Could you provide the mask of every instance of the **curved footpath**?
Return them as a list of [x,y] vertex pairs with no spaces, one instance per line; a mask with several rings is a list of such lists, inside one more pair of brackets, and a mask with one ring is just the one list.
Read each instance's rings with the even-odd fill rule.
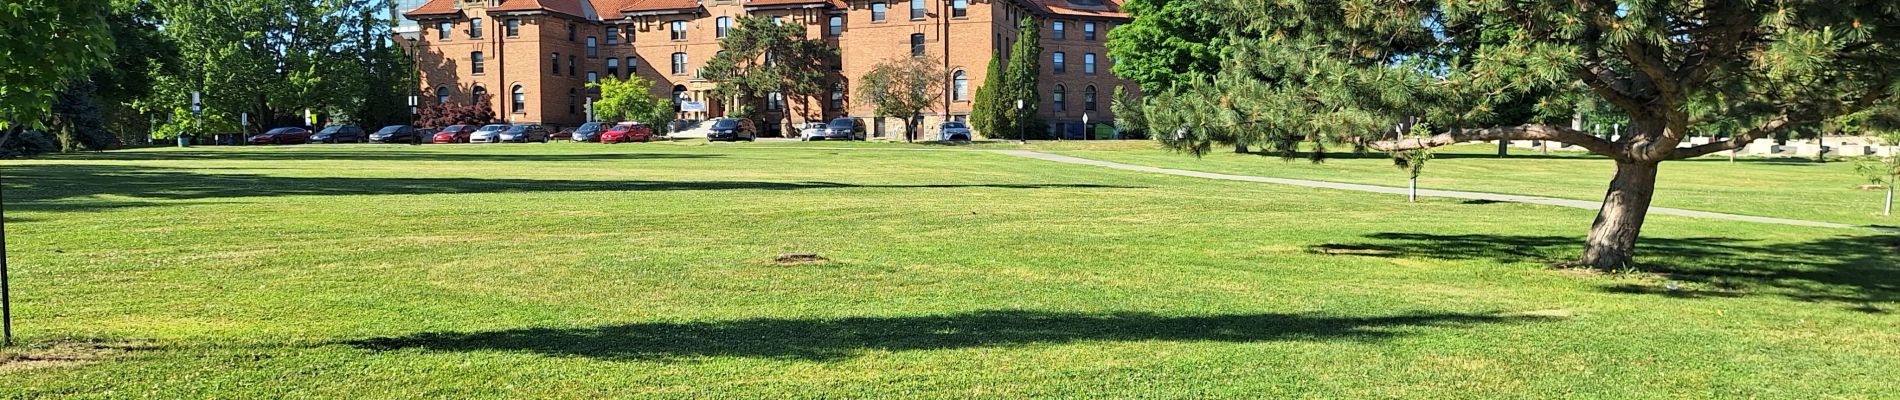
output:
[[[752,147],[758,148],[844,150],[953,151],[988,152],[1062,163],[1084,165],[1130,171],[1211,179],[1261,183],[1401,195],[1409,193],[1405,188],[1370,185],[1204,172],[1137,165],[1022,150],[929,149],[870,148],[850,147]],[[1710,212],[1651,206],[1650,213],[1655,214],[1772,224],[1812,227],[1872,230],[1887,232],[1900,232],[1900,228],[1870,226]],[[1418,194],[1422,196],[1534,204],[1595,210],[1600,208],[1601,202],[1532,196],[1424,189],[1419,189]]]

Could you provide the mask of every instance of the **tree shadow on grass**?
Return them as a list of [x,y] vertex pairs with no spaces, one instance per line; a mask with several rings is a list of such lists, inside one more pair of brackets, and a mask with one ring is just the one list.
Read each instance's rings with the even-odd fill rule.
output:
[[[1133,188],[1128,186],[1069,183],[990,184],[861,184],[830,182],[583,180],[537,179],[297,177],[233,173],[197,173],[190,169],[104,165],[71,165],[47,164],[0,168],[0,174],[5,175],[6,206],[10,210],[43,211],[85,211],[162,205],[152,200],[191,200],[256,197],[337,195],[386,195],[611,191],[809,190],[816,189],[891,188],[898,189],[984,189]],[[131,199],[98,199],[102,195],[127,197]]]
[[[1839,303],[1855,311],[1884,313],[1881,306],[1891,307],[1900,297],[1900,234],[1890,234],[1846,235],[1798,243],[1764,243],[1745,239],[1706,237],[1694,238],[1643,238],[1638,245],[1640,268],[1673,280],[1699,283],[1712,290],[1687,291],[1652,285],[1621,284],[1602,288],[1606,292],[1692,298],[1776,295],[1803,301]],[[1379,233],[1366,236],[1362,242],[1321,244],[1310,248],[1315,253],[1377,257],[1452,260],[1488,260],[1500,263],[1534,262],[1551,263],[1567,261],[1579,251],[1583,239],[1574,237],[1477,234]]]
[[867,351],[901,351],[1023,346],[1098,341],[1190,341],[1227,342],[1381,340],[1429,328],[1447,328],[1486,324],[1522,323],[1549,319],[1530,315],[1475,314],[1414,314],[1391,316],[1345,317],[1304,314],[1261,314],[1194,316],[1167,316],[1133,312],[1098,314],[1033,311],[980,311],[954,315],[815,319],[789,319],[771,318],[700,322],[659,322],[580,328],[536,328],[483,332],[437,332],[353,341],[346,344],[379,351],[418,349],[433,351],[514,351],[615,360],[664,360],[719,356],[826,361],[846,359]]

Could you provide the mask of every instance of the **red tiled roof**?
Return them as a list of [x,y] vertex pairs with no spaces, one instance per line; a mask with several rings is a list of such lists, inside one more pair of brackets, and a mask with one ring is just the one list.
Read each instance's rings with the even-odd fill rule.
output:
[[1090,4],[1088,0],[1077,1],[1065,0],[1021,0],[1049,14],[1088,17],[1117,18],[1126,19],[1130,16],[1121,10],[1121,0],[1099,0],[1099,5]]
[[696,9],[700,7],[699,0],[628,0],[618,11],[625,12],[658,11]]
[[527,11],[543,10],[585,18],[589,15],[581,4],[581,0],[505,0],[501,5],[487,9],[491,12]]
[[403,13],[406,16],[438,15],[459,13],[461,11],[454,4],[456,0],[431,0],[421,6]]
[[744,4],[749,7],[758,6],[776,6],[799,5],[828,5],[835,8],[843,9],[849,6],[842,0],[750,0]]

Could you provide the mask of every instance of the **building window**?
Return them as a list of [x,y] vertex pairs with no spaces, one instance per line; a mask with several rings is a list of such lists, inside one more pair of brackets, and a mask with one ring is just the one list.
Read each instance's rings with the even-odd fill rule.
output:
[[627,27],[624,31],[625,36],[625,40],[627,44],[635,44],[636,32],[637,30],[632,27]]
[[450,99],[450,90],[448,86],[441,86],[436,89],[436,99],[438,104],[445,104],[449,103]]
[[678,20],[670,22],[670,30],[671,40],[676,41],[682,41],[686,40],[687,21],[681,20]]
[[483,18],[472,18],[471,21],[470,38],[481,38],[483,35]]
[[1065,52],[1054,52],[1052,55],[1052,66],[1054,73],[1060,74],[1066,72],[1065,57]]
[[598,58],[597,37],[591,36],[586,38],[585,46],[586,56],[589,58]]
[[511,104],[513,113],[524,113],[526,102],[526,92],[524,87],[520,85],[517,85],[513,87]]
[[730,29],[732,21],[730,17],[723,16],[716,18],[716,37],[722,39],[727,37]]
[[510,18],[505,21],[505,33],[507,37],[514,38],[519,37],[520,20],[518,19]]
[[916,20],[925,18],[926,14],[926,4],[925,0],[910,0],[910,18]]
[[882,22],[886,21],[888,5],[882,2],[871,3],[872,22]]
[[925,54],[925,34],[917,33],[910,36],[911,55],[914,57],[923,57]]
[[1097,109],[1097,90],[1095,86],[1091,85],[1085,88],[1084,96],[1085,106],[1085,111],[1093,111]]
[[568,76],[577,76],[577,57],[572,55],[568,56]]
[[569,103],[568,101],[570,115],[578,114],[578,100],[577,93],[576,89],[570,88],[569,93]]
[[953,88],[952,95],[953,101],[968,101],[969,80],[967,74],[963,71],[959,70],[954,73],[953,78]]
[[570,23],[567,27],[567,39],[571,42],[577,41],[577,25]]
[[453,28],[453,22],[449,21],[446,21],[437,23],[438,35],[438,40],[445,41],[451,40],[451,35]]
[[828,20],[828,35],[834,37],[841,36],[843,29],[843,16],[830,16]]
[[627,70],[628,75],[631,76],[637,74],[637,58],[633,57],[627,57],[625,63]]
[[687,90],[683,85],[675,85],[673,89],[673,98],[676,108],[679,104],[690,100],[689,92]]
[[1052,21],[1052,39],[1059,40],[1065,39],[1066,35],[1065,23],[1062,21]]
[[1066,91],[1064,85],[1056,85],[1052,94],[1053,107],[1055,111],[1066,111],[1066,98],[1065,100]]
[[557,76],[560,75],[560,58],[559,53],[551,53],[551,68],[552,74]]
[[845,106],[844,98],[846,93],[841,89],[834,89],[831,94],[831,99],[830,103],[833,110],[843,110]]
[[607,75],[610,77],[619,78],[619,60],[615,58],[608,58],[606,61]]
[[590,84],[598,82],[598,73],[595,71],[588,71],[586,77],[586,82]]
[[604,35],[606,45],[618,45],[620,42],[620,35],[619,28],[615,27],[606,27]]
[[674,75],[685,75],[687,72],[687,57],[686,53],[681,52],[677,52],[672,54],[671,62],[672,60],[671,73]]
[[480,51],[471,53],[471,62],[472,74],[480,75],[484,73],[485,69],[485,61],[484,54]]
[[959,18],[968,17],[968,0],[952,0],[952,17]]
[[487,93],[485,87],[477,86],[472,89],[471,96],[471,103],[475,103],[479,102],[483,100],[487,97]]
[[1084,32],[1084,40],[1089,41],[1093,41],[1097,39],[1096,24],[1092,22],[1086,22],[1083,24]]
[[1085,53],[1084,60],[1084,73],[1091,75],[1096,74],[1096,55],[1093,53]]
[[767,110],[773,112],[780,112],[785,110],[785,99],[782,93],[778,92],[770,92],[767,97],[768,101]]

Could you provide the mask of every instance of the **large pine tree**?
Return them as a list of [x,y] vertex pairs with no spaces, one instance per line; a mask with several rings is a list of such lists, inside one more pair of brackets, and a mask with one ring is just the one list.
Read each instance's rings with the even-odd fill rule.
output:
[[993,52],[987,68],[984,80],[975,93],[970,118],[970,123],[975,130],[990,138],[1001,138],[1000,133],[1005,131],[999,128],[999,123],[1004,123],[1002,114],[1003,110],[999,105],[998,94],[1003,88],[1004,71],[1002,61],[1003,57],[1000,52]]
[[[1018,40],[1012,45],[1011,54],[1005,72],[1002,106],[1006,109],[1002,114],[1007,122],[1002,128],[1009,130],[1001,133],[1022,139],[1022,135],[1041,137],[1046,126],[1038,114],[1041,90],[1039,84],[1042,48],[1040,41],[1040,25],[1034,18],[1026,17],[1020,22]],[[1024,104],[1021,110],[1015,109],[1017,100]]]
[[[1233,35],[1216,76],[1193,79],[1190,90],[1153,96],[1148,107],[1151,130],[1171,145],[1202,153],[1214,143],[1255,143],[1290,155],[1302,144],[1350,143],[1382,151],[1402,151],[1485,140],[1538,140],[1568,143],[1605,157],[1617,167],[1578,264],[1607,270],[1630,267],[1656,184],[1658,164],[1740,148],[1755,140],[1805,128],[1839,116],[1893,103],[1900,90],[1900,4],[1891,0],[1785,1],[1714,0],[1667,2],[1591,0],[1562,1],[1438,0],[1379,2],[1364,0],[1212,1],[1232,32],[1260,32],[1264,35]],[[1631,122],[1619,139],[1602,138],[1567,126],[1578,104],[1606,103]],[[1401,138],[1385,136],[1399,120],[1415,116],[1436,135]],[[1687,145],[1689,133],[1738,126],[1710,144]],[[1537,115],[1510,117],[1512,104],[1537,104]]]

